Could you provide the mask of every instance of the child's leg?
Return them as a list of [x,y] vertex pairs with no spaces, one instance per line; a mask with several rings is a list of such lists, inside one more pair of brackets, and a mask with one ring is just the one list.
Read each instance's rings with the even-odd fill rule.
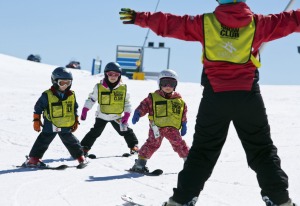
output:
[[97,117],[93,128],[90,129],[90,130],[81,141],[81,145],[86,148],[91,149],[91,148],[96,140],[102,133],[108,121],[98,118]]
[[119,134],[119,135],[123,136],[127,144],[128,148],[132,148],[136,145],[138,144],[138,140],[136,136],[131,128],[127,127],[127,131],[122,131],[120,130],[120,126],[117,122],[113,121],[111,121],[111,123],[114,128]]
[[187,156],[188,156],[189,148],[186,143],[181,136],[179,132],[176,128],[166,127],[161,130],[161,134],[165,136],[168,139],[172,146],[174,151],[178,153],[179,157],[184,158],[184,161]]
[[29,157],[33,157],[42,158],[44,154],[48,148],[50,144],[53,140],[57,133],[47,133],[41,132],[37,138],[29,154]]
[[59,136],[65,146],[68,150],[71,155],[74,159],[78,159],[79,157],[83,156],[83,151],[79,141],[78,140],[72,133],[58,133]]
[[150,159],[154,152],[159,148],[161,144],[163,139],[163,135],[159,136],[161,137],[155,138],[154,135],[153,131],[150,126],[149,130],[149,134],[148,132],[149,137],[148,138],[144,144],[140,149],[139,152],[139,156],[146,159]]

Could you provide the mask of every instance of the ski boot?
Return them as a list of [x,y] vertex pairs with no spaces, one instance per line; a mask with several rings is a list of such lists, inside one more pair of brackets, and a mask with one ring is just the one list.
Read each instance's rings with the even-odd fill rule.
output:
[[139,148],[136,144],[134,147],[130,149],[130,153],[131,155],[136,154],[138,154]]
[[77,158],[77,159],[79,163],[80,164],[75,167],[78,169],[82,169],[86,167],[88,163],[85,158],[84,156],[81,156]]
[[293,204],[291,199],[289,199],[288,202],[278,205],[273,203],[267,196],[265,196],[262,198],[263,200],[266,204],[266,206],[297,206],[294,202]]
[[135,160],[135,164],[133,166],[130,170],[134,172],[142,173],[146,173],[149,172],[149,169],[146,167],[147,159],[144,159],[139,157],[139,158]]
[[96,159],[96,155],[94,154],[90,154],[88,153],[90,149],[91,148],[89,148],[86,146],[82,146],[82,149],[84,157],[87,158],[87,157],[91,159]]
[[88,152],[90,149],[86,146],[82,146],[82,149],[84,157],[87,157],[88,156]]
[[175,202],[172,198],[171,196],[168,201],[163,203],[162,206],[195,206],[198,198],[196,197],[195,197],[190,201],[188,203],[182,204]]
[[46,167],[47,165],[43,162],[42,161],[40,158],[36,157],[27,157],[29,156],[25,157],[28,159],[21,165],[24,167]]

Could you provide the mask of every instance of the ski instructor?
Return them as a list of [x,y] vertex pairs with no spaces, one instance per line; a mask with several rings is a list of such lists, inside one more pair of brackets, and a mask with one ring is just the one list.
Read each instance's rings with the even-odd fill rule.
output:
[[258,69],[260,65],[259,56],[259,49],[263,43],[284,37],[294,32],[300,32],[300,10],[284,12],[278,14],[264,15],[254,14],[243,0],[217,0],[219,4],[213,13],[209,13],[193,16],[188,15],[180,16],[159,12],[154,13],[146,12],[139,12],[126,8],[119,11],[120,17],[124,24],[135,24],[144,28],[149,28],[158,35],[165,37],[170,37],[188,41],[196,41],[201,42],[203,49],[203,70],[201,83],[204,87],[203,95],[198,112],[195,128],[193,143],[183,169],[178,176],[178,182],[173,195],[164,205],[168,206],[195,205],[198,197],[214,168],[226,139],[230,122],[232,121],[246,153],[247,161],[250,168],[256,172],[258,182],[261,189],[261,195],[267,206],[295,206],[288,194],[288,177],[281,167],[279,156],[271,138],[270,129],[264,103],[260,93]]

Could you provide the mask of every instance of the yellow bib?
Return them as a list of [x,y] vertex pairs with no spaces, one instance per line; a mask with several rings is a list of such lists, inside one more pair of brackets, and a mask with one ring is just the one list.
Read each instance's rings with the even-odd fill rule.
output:
[[153,112],[154,116],[148,116],[149,119],[154,121],[155,125],[159,127],[174,127],[178,129],[182,128],[181,127],[181,123],[184,109],[185,102],[180,98],[172,99],[166,99],[156,93],[151,93],[153,105]]
[[221,24],[216,18],[213,13],[209,13],[204,15],[204,54],[206,59],[210,61],[222,61],[239,64],[244,64],[251,60],[256,67],[260,67],[260,63],[251,53],[252,49],[252,45],[254,37],[255,31],[255,23],[254,18],[250,24],[244,27],[238,28],[230,28]]
[[75,96],[74,92],[65,100],[61,101],[53,94],[51,90],[46,90],[48,91],[45,91],[48,97],[48,108],[44,112],[45,117],[54,124],[57,128],[69,127],[73,126],[75,122]]
[[117,88],[112,91],[111,91],[107,88],[106,88],[101,84],[99,82],[98,87],[98,104],[99,102],[101,112],[107,114],[121,114],[124,110],[125,105],[126,93],[127,89],[125,84],[122,84]]

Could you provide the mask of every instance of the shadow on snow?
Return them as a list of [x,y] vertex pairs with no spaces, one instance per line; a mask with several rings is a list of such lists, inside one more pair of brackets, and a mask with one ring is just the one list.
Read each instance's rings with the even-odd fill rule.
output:
[[86,182],[102,181],[107,181],[119,179],[137,178],[139,178],[144,176],[143,174],[133,173],[127,173],[129,174],[117,175],[111,176],[99,177],[89,176],[89,179],[85,181],[88,181]]

